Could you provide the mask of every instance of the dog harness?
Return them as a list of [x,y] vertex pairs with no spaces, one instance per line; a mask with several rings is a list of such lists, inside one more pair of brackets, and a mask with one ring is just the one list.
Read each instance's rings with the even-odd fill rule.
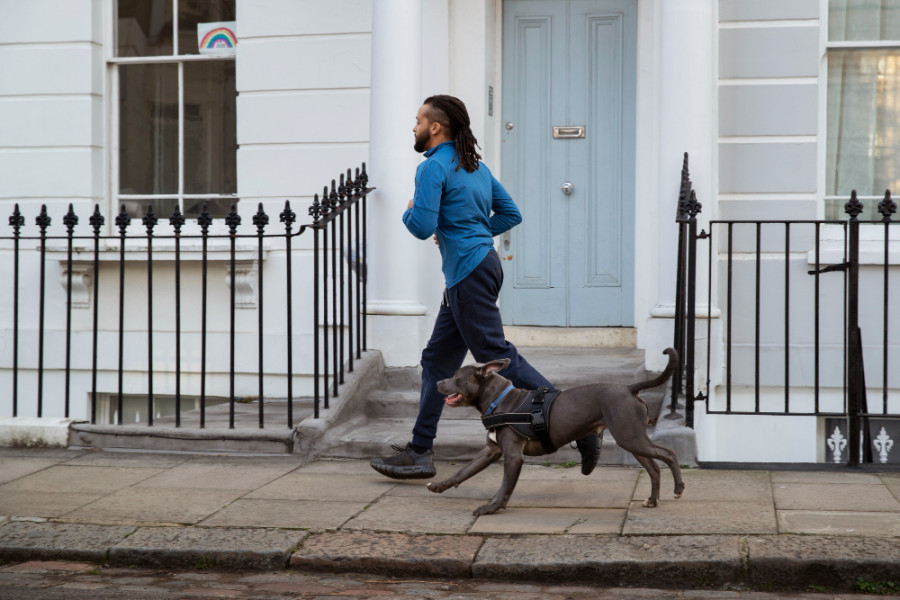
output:
[[559,394],[558,390],[552,391],[546,387],[529,392],[518,406],[512,412],[492,414],[502,399],[512,390],[514,386],[509,386],[491,404],[481,417],[482,422],[487,430],[492,431],[500,427],[509,426],[518,434],[531,440],[539,440],[546,453],[552,453],[557,450],[550,438],[548,428],[550,410],[553,403]]

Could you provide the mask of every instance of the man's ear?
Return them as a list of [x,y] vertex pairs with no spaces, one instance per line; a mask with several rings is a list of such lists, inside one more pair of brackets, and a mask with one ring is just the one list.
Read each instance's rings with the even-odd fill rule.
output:
[[477,373],[480,377],[485,377],[496,371],[502,370],[509,366],[511,360],[508,358],[503,358],[486,363],[480,366]]

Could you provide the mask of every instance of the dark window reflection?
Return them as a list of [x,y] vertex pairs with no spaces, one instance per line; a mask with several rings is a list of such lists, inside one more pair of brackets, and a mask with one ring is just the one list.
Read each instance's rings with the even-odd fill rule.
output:
[[219,193],[236,193],[236,118],[235,63],[231,61],[188,63],[184,64],[184,192],[188,194]]

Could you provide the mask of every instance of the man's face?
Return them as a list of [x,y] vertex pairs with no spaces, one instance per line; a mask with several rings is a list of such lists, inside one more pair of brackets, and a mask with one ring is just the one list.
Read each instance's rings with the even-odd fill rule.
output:
[[416,117],[416,124],[413,130],[415,140],[414,145],[415,151],[420,153],[430,149],[432,133],[431,131],[433,122],[428,117],[428,109],[427,105],[422,105],[418,111]]

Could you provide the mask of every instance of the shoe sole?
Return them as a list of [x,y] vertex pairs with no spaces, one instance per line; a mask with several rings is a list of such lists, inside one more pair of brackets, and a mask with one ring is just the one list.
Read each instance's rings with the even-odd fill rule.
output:
[[405,466],[397,467],[391,465],[375,464],[370,464],[371,467],[378,472],[390,478],[403,480],[408,479],[428,479],[433,478],[436,474],[435,468],[429,469],[422,467]]

